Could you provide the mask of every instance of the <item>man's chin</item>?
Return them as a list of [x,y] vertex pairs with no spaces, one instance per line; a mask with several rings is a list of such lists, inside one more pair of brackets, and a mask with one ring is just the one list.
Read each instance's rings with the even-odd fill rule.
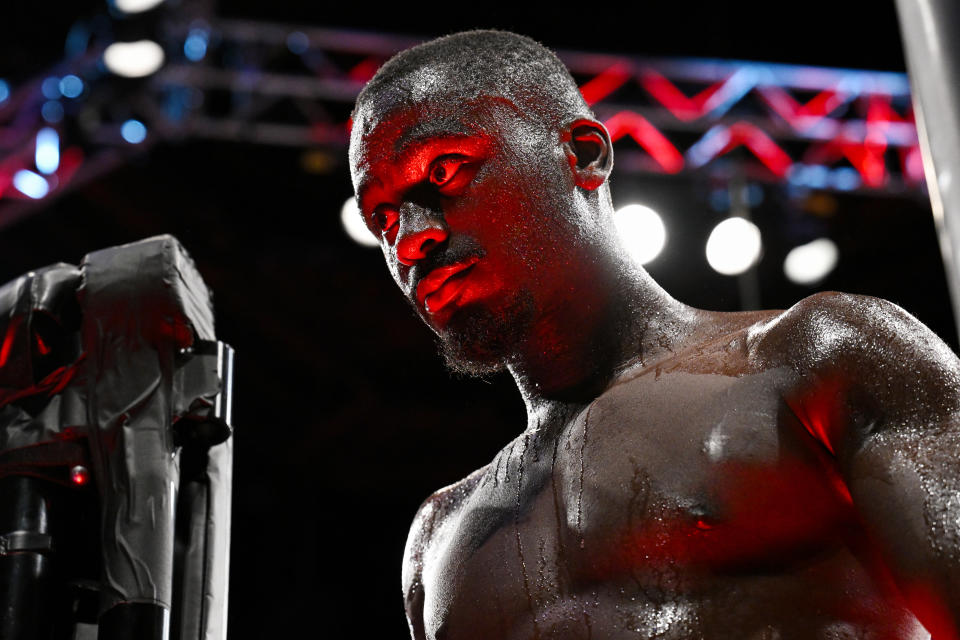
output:
[[500,309],[495,310],[477,305],[463,308],[451,317],[444,328],[439,332],[441,352],[448,368],[458,374],[472,376],[485,376],[505,369],[508,358],[515,354],[527,335],[532,321],[532,303],[523,297]]
[[473,377],[484,377],[499,372],[506,368],[503,358],[495,358],[488,354],[480,354],[473,350],[464,349],[462,345],[449,343],[441,340],[440,346],[445,365],[454,374]]

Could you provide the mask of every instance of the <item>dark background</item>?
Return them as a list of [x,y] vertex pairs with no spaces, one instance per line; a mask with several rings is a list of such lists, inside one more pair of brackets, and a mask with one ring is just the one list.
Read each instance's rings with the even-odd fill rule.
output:
[[[235,143],[186,141],[159,146],[109,175],[49,204],[16,224],[0,229],[0,282],[55,260],[76,263],[88,251],[160,233],[176,234],[192,254],[215,296],[219,336],[237,349],[235,467],[230,638],[277,638],[306,633],[329,637],[405,637],[399,587],[400,560],[408,525],[416,507],[432,491],[484,464],[525,426],[522,404],[509,378],[453,379],[443,368],[431,337],[394,289],[378,251],[358,247],[342,233],[338,210],[352,191],[344,158],[324,174],[304,172],[302,151]],[[632,3],[629,9],[592,2],[573,10],[520,10],[507,4],[433,2],[413,4],[407,13],[382,13],[356,2],[350,10],[294,0],[222,1],[219,15],[293,23],[432,36],[473,27],[498,27],[528,34],[551,47],[641,55],[700,56],[901,71],[904,67],[893,2],[712,3]],[[825,232],[841,246],[841,264],[819,287],[887,297],[908,309],[955,346],[954,330],[929,205],[922,194],[893,197],[788,193],[783,187],[767,186],[753,217],[764,232],[767,249],[759,268],[762,306],[782,309],[814,290],[787,284],[780,266],[788,248]],[[710,227],[724,216],[708,207],[709,183],[706,177],[619,177],[614,170],[614,203],[639,200],[664,213],[671,243],[649,270],[681,301],[711,309],[736,310],[740,304],[735,281],[712,272],[701,250]],[[61,4],[14,2],[0,21],[0,78],[16,81],[39,73],[62,57],[64,34],[77,17],[102,12],[100,1],[83,0]]]

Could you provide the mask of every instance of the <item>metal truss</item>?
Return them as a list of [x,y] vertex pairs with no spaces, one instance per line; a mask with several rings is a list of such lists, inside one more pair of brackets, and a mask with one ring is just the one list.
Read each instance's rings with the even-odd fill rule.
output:
[[[49,198],[115,167],[158,142],[199,137],[320,150],[342,163],[349,136],[350,114],[355,96],[380,65],[394,53],[419,42],[417,38],[371,33],[217,18],[198,0],[191,11],[170,12],[158,20],[156,30],[167,51],[167,65],[146,81],[121,80],[104,72],[100,59],[104,42],[97,43],[19,88],[0,107],[0,227],[37,204],[17,189],[13,180],[19,170],[36,171],[33,158],[36,135],[41,128],[54,127],[61,137],[61,164],[47,180]],[[612,135],[620,173],[676,174],[702,172],[819,189],[865,191],[876,195],[923,194],[923,173],[907,78],[904,74],[716,60],[649,59],[560,51],[585,97]],[[70,75],[83,79],[84,93],[76,97],[43,97],[44,80]],[[131,117],[147,125],[146,141],[131,145],[120,136],[120,124]],[[61,120],[45,123],[43,115],[53,102],[64,112]]]

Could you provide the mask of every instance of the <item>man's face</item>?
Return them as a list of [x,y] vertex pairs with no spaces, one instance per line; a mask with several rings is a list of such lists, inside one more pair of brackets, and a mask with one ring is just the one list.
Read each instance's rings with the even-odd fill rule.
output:
[[571,206],[575,187],[560,142],[560,133],[529,121],[503,98],[487,97],[465,103],[436,96],[411,107],[394,108],[383,116],[365,104],[358,109],[351,146],[351,167],[361,212],[371,231],[380,239],[387,265],[399,287],[426,323],[439,335],[449,358],[463,371],[481,371],[497,368],[561,299],[584,236]]

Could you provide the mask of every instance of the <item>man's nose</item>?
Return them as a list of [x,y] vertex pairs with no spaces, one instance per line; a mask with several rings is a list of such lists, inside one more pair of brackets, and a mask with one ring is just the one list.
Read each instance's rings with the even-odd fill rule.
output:
[[448,238],[448,231],[446,225],[441,216],[433,212],[429,209],[413,203],[404,203],[400,209],[400,225],[396,247],[397,258],[403,265],[411,266],[425,257],[434,248]]

